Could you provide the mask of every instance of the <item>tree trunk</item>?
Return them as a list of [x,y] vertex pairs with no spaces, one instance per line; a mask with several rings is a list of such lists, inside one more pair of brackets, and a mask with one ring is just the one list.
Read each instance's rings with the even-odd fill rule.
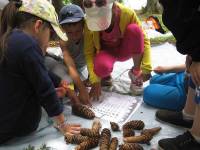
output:
[[159,0],[147,0],[147,4],[143,11],[143,13],[147,13],[150,14],[157,13],[155,14],[160,13],[162,12],[162,8],[158,1]]
[[63,0],[52,0],[52,4],[53,4],[57,13],[59,13],[60,10],[64,5],[62,1]]

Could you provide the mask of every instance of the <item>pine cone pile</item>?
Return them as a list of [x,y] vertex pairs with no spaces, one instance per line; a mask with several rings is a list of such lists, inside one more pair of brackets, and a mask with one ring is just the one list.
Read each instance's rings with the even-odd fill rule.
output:
[[[75,150],[87,150],[94,147],[98,146],[98,142],[99,144],[100,150],[117,150],[118,145],[118,141],[117,137],[113,137],[111,140],[111,132],[108,128],[104,128],[100,135],[100,130],[102,126],[99,120],[94,120],[91,129],[87,128],[82,128],[79,135],[65,135],[65,139],[66,143],[76,144],[80,145],[76,146]],[[137,143],[142,143],[149,144],[154,135],[158,133],[161,129],[161,127],[157,127],[148,129],[145,129],[140,132],[140,135],[135,136],[135,134],[134,130],[140,130],[144,128],[144,122],[140,120],[133,120],[128,122],[123,125],[123,130],[124,144],[123,144],[119,146],[119,150],[143,150],[142,146]],[[114,131],[119,131],[119,127],[118,123],[110,122],[111,128]],[[80,105],[81,106],[77,108],[82,110],[80,111],[86,112],[87,110]]]
[[158,127],[149,129],[145,129],[141,131],[141,135],[137,136],[135,136],[135,134],[134,130],[139,130],[143,129],[145,125],[143,121],[139,120],[132,120],[128,122],[123,125],[123,132],[124,142],[127,143],[142,143],[149,144],[154,135],[160,131],[161,129],[161,127]]

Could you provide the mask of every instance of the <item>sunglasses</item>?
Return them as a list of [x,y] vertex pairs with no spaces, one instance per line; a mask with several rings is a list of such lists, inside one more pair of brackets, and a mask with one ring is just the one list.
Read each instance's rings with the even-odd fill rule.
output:
[[94,2],[90,0],[84,0],[83,5],[85,8],[89,8],[93,7],[94,3],[97,7],[101,7],[106,5],[107,4],[107,0],[95,0]]

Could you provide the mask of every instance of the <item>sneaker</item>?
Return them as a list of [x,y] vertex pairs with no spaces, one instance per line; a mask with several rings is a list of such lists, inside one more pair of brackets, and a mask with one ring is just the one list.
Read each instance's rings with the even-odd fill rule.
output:
[[188,130],[186,133],[185,131],[185,133],[174,138],[170,138],[162,139],[158,142],[159,148],[159,149],[164,150],[200,150],[200,145],[194,138]]
[[193,123],[193,120],[184,120],[183,117],[183,113],[181,112],[172,111],[164,110],[158,110],[156,113],[156,117],[157,119],[165,122],[170,123],[174,125],[175,125],[187,128],[191,128]]
[[111,76],[107,76],[109,77],[102,78],[101,83],[102,86],[112,86],[112,77]]
[[135,76],[132,72],[132,70],[130,70],[129,73],[128,73],[131,80],[130,90],[131,90],[134,95],[141,95],[143,92],[143,82],[142,71],[136,75]]

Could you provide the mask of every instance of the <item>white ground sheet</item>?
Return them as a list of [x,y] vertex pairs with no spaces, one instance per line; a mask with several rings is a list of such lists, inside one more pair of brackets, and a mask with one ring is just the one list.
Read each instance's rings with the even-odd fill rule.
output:
[[[38,147],[44,143],[53,148],[59,150],[73,150],[75,145],[67,145],[65,144],[63,136],[58,132],[47,122],[47,117],[45,112],[43,115],[39,129],[33,134],[26,137],[15,139],[11,141],[5,145],[0,147],[0,150],[22,150],[30,144],[34,146]],[[144,121],[146,126],[144,127],[149,128],[161,125],[162,129],[159,134],[154,137],[151,142],[151,145],[142,145],[145,150],[149,150],[153,148],[157,150],[157,141],[162,138],[173,137],[180,133],[182,133],[185,129],[173,126],[167,125],[169,124],[159,122],[155,120],[155,113],[157,109],[147,106],[143,102],[136,112],[132,115],[130,119],[139,119]],[[185,56],[182,55],[177,52],[175,46],[168,43],[166,43],[158,46],[152,47],[152,57],[153,67],[160,65],[168,65],[179,64],[184,63]],[[114,79],[114,88],[110,89],[112,91],[124,93],[129,93],[129,87],[130,81],[128,77],[127,70],[131,68],[133,64],[131,59],[127,61],[122,63],[115,63],[114,70],[112,75]],[[67,120],[72,123],[81,123],[82,127],[86,127],[90,128],[92,121],[88,120],[75,116],[71,115],[71,107],[67,105],[65,107],[65,115],[67,116]],[[122,144],[122,135],[120,132],[112,133],[112,136],[117,136]],[[110,128],[109,122],[105,120],[102,120],[103,128],[106,127]],[[149,84],[147,82],[145,85]],[[93,150],[97,150],[97,148]]]
[[[30,144],[37,148],[45,143],[53,149],[51,150],[73,150],[76,145],[67,145],[65,144],[63,136],[48,123],[48,117],[44,111],[40,125],[37,131],[31,135],[22,138],[14,139],[7,144],[0,147],[0,150],[22,150]],[[157,150],[157,143],[160,139],[169,137],[173,137],[185,131],[185,129],[167,124],[165,123],[159,122],[155,120],[155,113],[157,109],[151,107],[146,105],[147,104],[142,103],[137,110],[133,113],[129,119],[139,120],[143,120],[146,128],[149,128],[157,126],[161,126],[162,130],[152,140],[150,145],[142,145],[145,150]],[[185,56],[178,53],[174,45],[167,43],[157,46],[152,46],[152,61],[153,67],[160,65],[171,65],[184,63]],[[120,93],[125,94],[130,94],[129,87],[130,83],[130,79],[128,77],[128,70],[132,67],[133,63],[131,59],[127,61],[122,63],[116,63],[112,75],[114,81],[114,85],[111,89],[106,89],[107,91]],[[71,107],[65,104],[65,115],[67,116],[67,120],[71,123],[81,123],[83,127],[91,128],[92,120],[88,120],[72,115],[71,114]],[[125,5],[135,9],[140,9],[146,5],[147,0],[124,0]],[[101,121],[103,125],[103,129],[104,127],[110,128],[110,123],[106,120],[111,118],[105,118]],[[122,144],[122,135],[119,131],[114,133],[112,133],[112,137],[117,136]],[[161,34],[152,31],[148,32],[149,37],[154,37]],[[59,50],[53,49],[54,53],[59,54]],[[133,97],[133,99],[142,99],[142,96],[138,97]],[[148,85],[147,81],[144,86]],[[96,148],[93,150],[97,150],[100,148]],[[0,0],[0,2],[4,0]]]

